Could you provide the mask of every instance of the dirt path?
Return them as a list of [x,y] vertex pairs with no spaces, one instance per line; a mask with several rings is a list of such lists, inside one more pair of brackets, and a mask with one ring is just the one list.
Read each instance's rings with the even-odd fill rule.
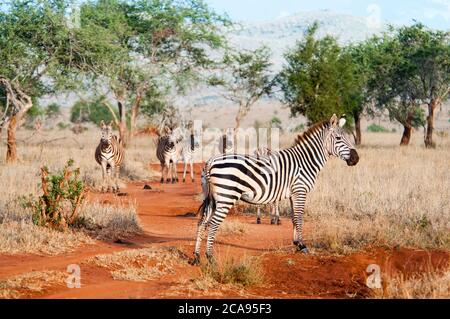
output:
[[[219,264],[231,259],[238,260],[250,255],[260,256],[260,263],[264,277],[261,284],[245,289],[233,286],[213,287],[199,287],[194,278],[200,278],[200,268],[191,266],[185,262],[175,266],[175,271],[146,282],[138,282],[114,279],[109,269],[104,268],[85,262],[90,257],[122,251],[143,248],[175,247],[190,257],[193,249],[197,218],[184,216],[188,213],[195,212],[200,204],[197,194],[201,191],[198,175],[196,183],[163,184],[149,183],[153,190],[143,190],[144,183],[132,183],[124,190],[128,195],[125,199],[136,203],[141,224],[144,231],[142,235],[127,239],[121,243],[101,242],[81,247],[73,252],[55,256],[17,255],[0,255],[0,280],[31,271],[55,270],[65,272],[68,264],[78,264],[81,268],[81,289],[70,289],[61,284],[26,296],[42,298],[134,298],[211,297],[215,298],[230,297],[308,298],[334,297],[339,298],[358,298],[371,296],[371,291],[366,285],[366,267],[371,264],[378,264],[383,271],[399,271],[408,274],[444,266],[448,263],[449,257],[447,252],[437,251],[431,252],[404,249],[398,250],[371,249],[367,251],[346,256],[334,256],[317,254],[305,255],[294,253],[291,245],[292,227],[289,220],[283,219],[281,226],[272,226],[266,217],[261,225],[256,225],[254,217],[238,216],[228,216],[230,220],[238,220],[245,224],[245,234],[218,237],[216,249]],[[97,199],[105,203],[115,203],[124,199],[110,194],[91,194],[91,198]],[[306,224],[306,234],[311,226]],[[197,165],[196,172],[200,171]]]

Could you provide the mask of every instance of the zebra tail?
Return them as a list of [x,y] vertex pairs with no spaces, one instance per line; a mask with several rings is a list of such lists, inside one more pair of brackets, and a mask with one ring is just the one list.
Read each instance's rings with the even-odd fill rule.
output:
[[210,189],[210,185],[205,173],[205,171],[203,171],[201,181],[202,179],[202,187],[204,198],[204,199],[197,212],[197,216],[200,212],[202,218],[206,215],[204,214],[210,215],[215,208],[215,201],[211,193]]

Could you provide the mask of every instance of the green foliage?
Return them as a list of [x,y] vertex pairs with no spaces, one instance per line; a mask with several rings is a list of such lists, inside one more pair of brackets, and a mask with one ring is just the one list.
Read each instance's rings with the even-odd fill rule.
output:
[[78,215],[78,211],[84,200],[85,196],[85,189],[83,183],[79,178],[79,169],[73,169],[73,160],[69,160],[61,172],[51,174],[46,166],[41,168],[41,187],[44,194],[35,199],[31,195],[27,198],[22,198],[23,207],[32,209],[32,215],[33,223],[39,226],[52,227],[52,228],[63,229],[69,227],[73,227],[80,224]]
[[372,124],[368,126],[367,129],[368,132],[378,133],[382,132],[381,133],[389,132],[389,130],[382,126],[377,124]]
[[[100,97],[92,101],[86,101],[82,100],[78,101],[72,106],[71,111],[71,117],[70,119],[72,123],[78,123],[89,122],[94,123],[98,125],[102,120],[108,122],[113,120],[113,116],[106,106],[104,104],[104,97]],[[118,116],[117,110],[114,110],[117,115]]]
[[305,130],[305,126],[303,123],[298,125],[293,129],[293,132],[300,132],[304,130]]
[[220,87],[226,92],[222,96],[238,105],[239,109],[236,118],[236,126],[239,126],[239,122],[248,113],[255,102],[265,95],[270,95],[274,82],[270,71],[271,65],[270,59],[271,53],[267,47],[262,47],[252,51],[244,51],[234,52],[230,51],[226,52],[221,63],[221,71],[215,73],[208,78],[208,85]]
[[50,118],[55,117],[61,114],[60,105],[59,105],[56,103],[51,103],[46,107],[44,113],[45,111],[45,116]]
[[281,129],[281,126],[282,122],[280,118],[276,116],[273,116],[270,122],[270,123],[272,127],[276,127]]
[[353,83],[351,61],[350,57],[342,52],[342,50],[335,39],[329,36],[323,38],[318,40],[315,37],[318,25],[314,24],[307,31],[304,39],[298,42],[293,50],[289,51],[286,55],[287,64],[283,69],[278,77],[278,81],[284,93],[284,101],[289,105],[292,115],[303,114],[313,123],[328,119],[332,116],[333,113],[342,114],[346,113],[346,102],[351,100],[349,95]]

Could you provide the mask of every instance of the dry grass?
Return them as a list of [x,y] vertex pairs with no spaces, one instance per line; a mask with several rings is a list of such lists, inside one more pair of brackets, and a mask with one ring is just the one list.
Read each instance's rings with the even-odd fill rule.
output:
[[408,278],[406,278],[402,275],[386,276],[383,277],[384,287],[383,289],[374,290],[376,298],[403,299],[450,299],[450,269],[447,269],[442,272],[428,272]]
[[40,272],[33,272],[21,274],[17,276],[0,281],[0,298],[11,299],[23,298],[31,295],[35,295],[43,292],[47,289],[56,286],[64,285],[67,273],[56,271],[44,271]]
[[218,234],[222,236],[241,235],[245,234],[247,230],[247,225],[244,223],[237,220],[230,219],[230,220],[226,219],[220,226]]
[[[427,150],[422,146],[423,142],[421,134],[416,134],[409,147],[399,147],[399,134],[385,133],[365,133],[364,138],[365,144],[358,150],[361,159],[357,166],[349,167],[340,159],[331,159],[319,175],[315,188],[307,197],[305,220],[310,226],[305,234],[305,240],[312,248],[333,253],[346,253],[361,249],[368,245],[396,247],[400,246],[422,248],[439,248],[450,249],[450,169],[448,161],[450,157],[450,139],[444,135],[436,138],[439,146],[434,150]],[[282,201],[280,209],[281,216],[290,216],[291,210],[289,201]],[[291,146],[294,135],[290,134],[281,137],[282,148]],[[256,214],[256,206],[243,206],[241,212]]]
[[201,274],[199,278],[195,278],[192,282],[197,289],[204,290],[210,289],[218,284],[223,285],[243,287],[247,288],[264,282],[264,276],[258,259],[251,257],[245,257],[237,262],[232,258],[227,260],[220,264],[203,264],[201,267]]
[[87,260],[87,262],[105,268],[110,269],[112,277],[116,280],[136,281],[141,282],[152,280],[166,274],[174,272],[174,268],[178,265],[187,263],[187,259],[181,251],[172,247],[167,248],[151,248],[128,250],[116,253],[96,256]]
[[[95,203],[85,205],[81,214],[89,232],[79,231],[73,231],[61,232],[36,226],[32,223],[30,211],[21,207],[19,197],[30,194],[34,196],[40,194],[40,167],[46,164],[52,172],[61,169],[70,158],[75,159],[75,167],[80,167],[81,175],[88,186],[95,188],[99,186],[101,181],[101,173],[100,166],[95,162],[94,154],[99,138],[99,132],[92,132],[88,131],[79,135],[75,135],[69,131],[61,131],[57,130],[36,134],[29,131],[21,130],[18,134],[18,153],[20,161],[16,164],[6,164],[3,156],[6,152],[5,145],[0,145],[0,179],[2,183],[2,192],[0,196],[0,252],[13,254],[18,253],[37,253],[56,254],[72,250],[81,244],[94,242],[91,237],[98,239],[115,239],[129,236],[140,231],[135,206],[105,207]],[[128,150],[122,177],[123,180],[149,179],[153,177],[153,172],[145,167],[154,150],[151,139],[147,137],[137,137]]]

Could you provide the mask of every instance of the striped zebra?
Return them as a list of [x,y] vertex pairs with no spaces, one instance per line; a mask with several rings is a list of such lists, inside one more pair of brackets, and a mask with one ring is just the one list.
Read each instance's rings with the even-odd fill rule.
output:
[[191,132],[188,139],[183,142],[181,147],[180,150],[180,158],[182,159],[184,163],[183,176],[183,184],[185,181],[187,170],[188,162],[190,166],[190,171],[191,181],[194,182],[194,169],[193,171],[194,156],[195,152],[200,146],[198,137],[193,133]]
[[[179,152],[180,142],[184,139],[180,129],[176,128],[175,130],[166,129],[165,135],[159,136],[157,143],[156,153],[157,157],[160,162],[161,166],[161,183],[164,183],[164,177],[166,177],[166,182],[168,183],[172,182],[173,183],[178,182],[177,169],[177,164],[179,156]],[[170,177],[167,175],[170,174]]]
[[111,178],[115,179],[112,187],[112,192],[119,192],[118,180],[120,171],[120,166],[122,165],[124,158],[124,147],[121,139],[115,135],[113,135],[112,122],[110,122],[107,126],[102,119],[100,124],[101,130],[101,137],[100,142],[95,151],[95,156],[96,162],[102,167],[102,193],[105,189],[105,180],[107,184],[107,192],[110,192]]
[[[279,203],[277,202],[275,203],[270,203],[268,204],[269,208],[269,215],[271,218],[271,224],[274,225],[281,225],[281,221],[279,211]],[[255,150],[254,154],[258,159],[265,156],[269,156],[273,154],[272,150],[270,148],[264,147],[262,146]],[[261,224],[261,207],[259,204],[257,207],[257,224]]]
[[290,148],[278,151],[270,156],[260,158],[235,154],[216,156],[208,160],[203,171],[202,179],[206,185],[202,185],[205,198],[199,209],[201,216],[198,225],[196,243],[192,263],[197,265],[200,261],[200,248],[205,230],[209,227],[206,248],[206,255],[209,261],[213,261],[213,244],[219,227],[231,208],[239,200],[258,205],[278,202],[283,199],[290,199],[293,212],[292,217],[294,234],[293,243],[299,252],[309,252],[302,239],[302,219],[307,193],[313,189],[317,175],[331,156],[338,157],[347,162],[350,167],[358,163],[359,157],[352,144],[346,136],[341,127],[345,124],[345,118],[338,119],[334,114],[330,120],[318,123],[297,137],[295,145]]

